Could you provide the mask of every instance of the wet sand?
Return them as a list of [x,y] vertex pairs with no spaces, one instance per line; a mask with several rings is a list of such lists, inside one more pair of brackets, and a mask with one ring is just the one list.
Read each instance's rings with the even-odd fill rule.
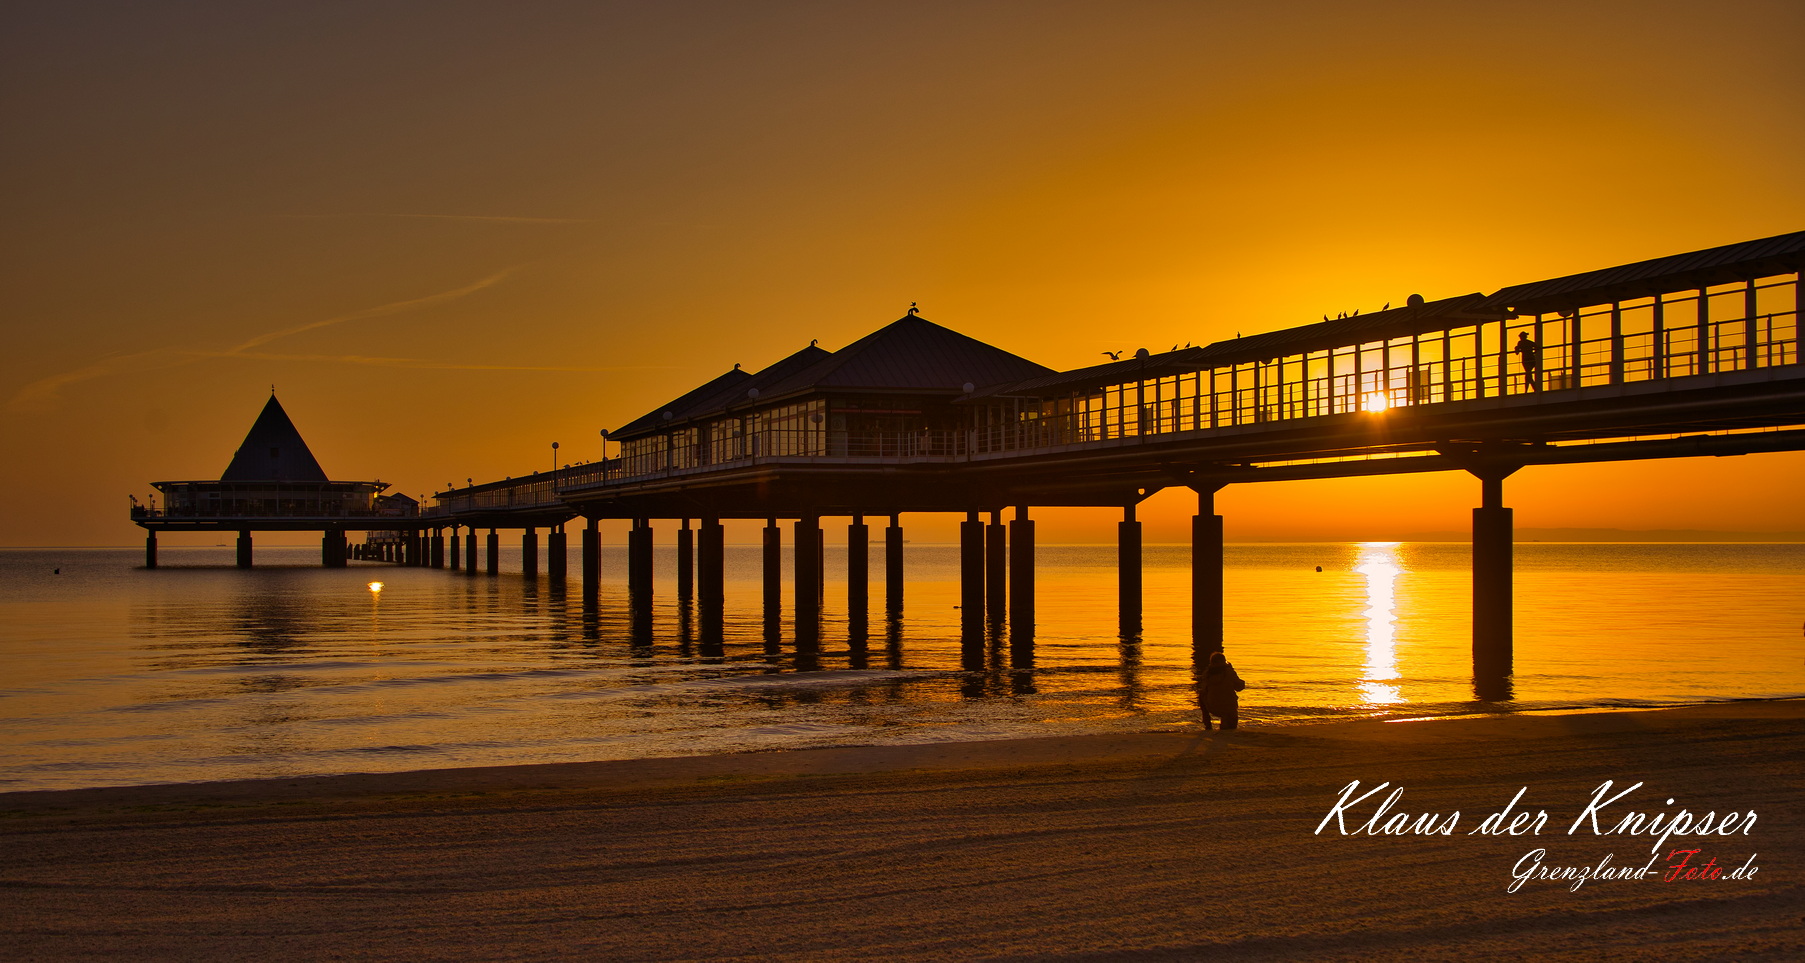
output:
[[[1777,958],[1805,953],[1805,829],[1805,702],[1781,701],[1588,714],[1195,731],[54,792],[0,794],[0,944],[7,959],[491,959],[1202,958],[1441,958],[1642,959],[1683,953]],[[1604,780],[1647,785],[1606,810],[1605,829],[1627,811],[1758,812],[1747,834],[1672,837],[1662,850],[1697,849],[1727,874],[1754,855],[1754,877],[1664,881],[1665,859],[1643,880],[1529,881],[1507,893],[1524,854],[1545,848],[1544,866],[1644,866],[1657,838],[1566,831]],[[1346,835],[1317,827],[1350,781],[1405,787],[1390,814],[1461,813],[1452,835]],[[1526,785],[1518,810],[1549,814],[1539,835],[1468,835]],[[1388,789],[1350,811],[1350,830],[1370,816]]]

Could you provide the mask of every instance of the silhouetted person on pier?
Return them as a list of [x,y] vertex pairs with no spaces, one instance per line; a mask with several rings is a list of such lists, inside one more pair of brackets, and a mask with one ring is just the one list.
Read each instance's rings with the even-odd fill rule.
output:
[[1518,341],[1513,349],[1519,356],[1527,380],[1532,390],[1540,391],[1541,346],[1529,336],[1528,332],[1520,332]]
[[1207,730],[1212,728],[1212,716],[1220,717],[1224,731],[1238,727],[1238,692],[1245,688],[1245,683],[1221,652],[1212,652],[1204,675],[1202,698],[1203,719]]

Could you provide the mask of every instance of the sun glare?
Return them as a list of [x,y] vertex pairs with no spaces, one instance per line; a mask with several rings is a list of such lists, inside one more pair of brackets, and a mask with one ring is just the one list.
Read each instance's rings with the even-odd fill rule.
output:
[[384,583],[380,581],[371,581],[367,586],[370,591],[374,593],[380,593],[384,587]]
[[1387,395],[1383,392],[1374,392],[1365,396],[1363,403],[1363,410],[1370,412],[1383,412],[1391,408],[1391,403]]

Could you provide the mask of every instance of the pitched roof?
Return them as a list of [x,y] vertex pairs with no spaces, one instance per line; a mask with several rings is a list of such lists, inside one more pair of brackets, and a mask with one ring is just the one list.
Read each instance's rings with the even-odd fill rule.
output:
[[[749,392],[757,391],[760,395],[770,386],[830,356],[830,352],[812,344],[750,376],[730,379],[724,376],[691,392],[654,414],[643,416],[626,426],[611,433],[610,437],[629,438],[653,432],[685,421],[714,417],[741,403],[750,401]],[[730,374],[747,374],[736,367]],[[663,417],[665,410],[672,413],[670,420]],[[709,392],[710,385],[717,389]]]
[[906,316],[760,391],[768,399],[819,388],[963,391],[964,384],[980,386],[1017,381],[1054,372],[1048,368],[914,315]]
[[625,438],[656,431],[668,422],[685,417],[717,396],[724,394],[752,377],[751,373],[742,370],[736,365],[733,369],[649,412],[610,433],[612,438]]
[[1668,293],[1707,285],[1736,282],[1774,274],[1797,272],[1805,258],[1805,231],[1646,260],[1610,268],[1504,288],[1486,300],[1489,306],[1514,308],[1519,313],[1544,312]]
[[315,458],[273,392],[221,477],[220,481],[327,481],[328,477]]

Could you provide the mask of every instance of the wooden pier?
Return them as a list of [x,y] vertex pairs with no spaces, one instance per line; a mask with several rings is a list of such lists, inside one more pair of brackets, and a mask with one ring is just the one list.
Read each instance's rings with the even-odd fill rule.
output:
[[[1223,643],[1222,520],[1213,497],[1231,483],[1457,470],[1479,481],[1473,520],[1473,665],[1480,690],[1496,692],[1512,670],[1512,517],[1503,486],[1514,473],[1541,465],[1805,449],[1805,335],[1799,323],[1798,295],[1805,231],[1437,301],[1412,296],[1402,307],[1059,372],[910,314],[835,352],[811,345],[756,373],[736,367],[606,434],[619,457],[439,492],[415,515],[365,527],[394,530],[416,564],[444,565],[477,575],[479,533],[484,533],[487,574],[497,573],[500,530],[520,530],[523,571],[538,576],[538,529],[547,529],[548,575],[562,582],[566,526],[581,524],[581,590],[590,599],[600,586],[601,519],[628,519],[628,586],[634,612],[650,618],[655,530],[667,520],[678,528],[678,594],[696,598],[703,637],[720,635],[723,599],[722,519],[764,519],[764,617],[775,625],[780,597],[782,521],[792,522],[797,644],[818,640],[823,578],[822,519],[847,517],[849,612],[861,624],[868,608],[867,517],[888,518],[883,540],[886,610],[903,607],[903,514],[959,513],[963,632],[973,641],[1006,627],[1012,639],[1032,640],[1034,613],[1034,506],[1089,506],[1119,511],[1119,621],[1124,635],[1138,633],[1142,606],[1140,501],[1168,487],[1195,491],[1192,634],[1200,658]],[[154,534],[169,518],[134,516]]]

